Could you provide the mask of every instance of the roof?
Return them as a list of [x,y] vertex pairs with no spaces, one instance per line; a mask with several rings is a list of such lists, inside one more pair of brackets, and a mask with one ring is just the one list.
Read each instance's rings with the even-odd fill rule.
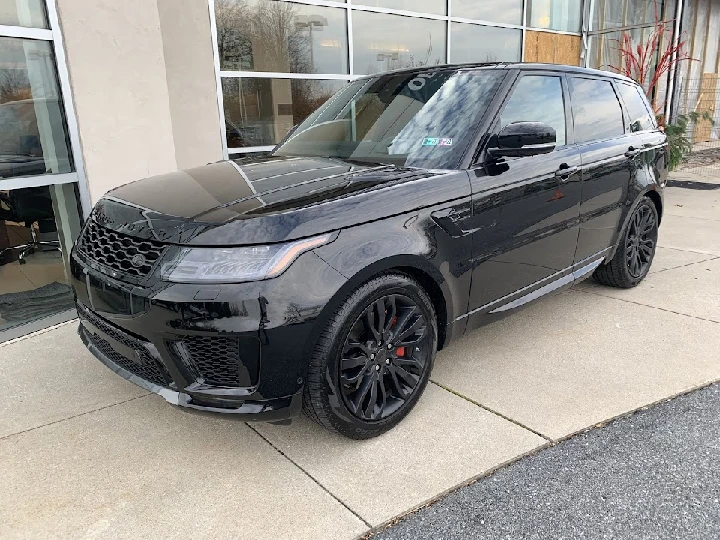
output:
[[[617,73],[595,69],[575,66],[547,63],[503,62],[493,62],[491,63],[477,63],[445,64],[429,66],[406,68],[390,71],[390,73],[407,73],[431,71],[439,69],[470,69],[474,68],[497,69],[541,70],[554,71],[608,77],[635,83],[632,79]],[[380,74],[366,76],[369,77],[376,76]]]

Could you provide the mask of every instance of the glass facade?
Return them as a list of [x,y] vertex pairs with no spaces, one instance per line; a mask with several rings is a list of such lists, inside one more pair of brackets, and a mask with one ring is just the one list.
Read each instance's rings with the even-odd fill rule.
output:
[[0,25],[9,26],[16,26],[30,28],[48,28],[48,23],[44,0],[2,0],[0,3]]
[[347,37],[346,16],[344,9],[314,6],[271,0],[251,0],[240,2],[222,0],[217,4],[218,44],[221,70],[230,71],[250,71],[296,73],[348,73]]
[[[666,34],[668,40],[672,35],[672,22],[675,17],[676,0],[596,0],[590,17],[591,21],[589,41],[588,67],[618,71],[613,69],[620,66],[621,57],[619,46],[624,34],[629,37],[634,47],[640,45],[644,47],[655,28],[656,22],[664,21],[668,26]],[[664,48],[666,44],[662,43],[659,48]],[[657,62],[657,57],[652,60]]]
[[45,41],[4,37],[0,37],[0,124],[3,128],[0,132],[0,178],[48,174],[66,173],[71,171],[72,165],[62,109],[62,104],[56,77],[54,57],[51,44]]
[[544,29],[569,32],[580,32],[581,28],[582,8],[583,0],[530,0],[529,5],[530,6],[528,23],[530,27]]
[[73,301],[68,276],[68,253],[80,229],[82,211],[79,204],[78,185],[55,52],[55,43],[48,10],[42,0],[0,0],[0,146],[0,342],[32,329],[28,323],[48,321],[51,316],[70,318]]
[[501,23],[521,25],[523,17],[523,4],[522,0],[453,0],[452,4],[453,16],[471,19]]
[[488,62],[506,61],[510,62],[515,61],[521,56],[522,30],[517,29],[451,22],[451,34],[453,46],[453,62],[460,63],[477,61]]
[[265,78],[226,78],[222,82],[225,110],[225,126],[228,146],[234,148],[242,148],[274,145],[282,139],[292,127],[302,121],[344,85],[343,81],[329,80]]
[[[471,62],[522,61],[524,19],[532,13],[540,13],[539,0],[451,0],[354,0],[350,3],[342,1],[308,0],[304,2],[285,0],[213,0],[223,108],[225,116],[224,128],[229,155],[261,151],[277,144],[292,126],[302,121],[343,85],[359,76],[409,67]],[[545,28],[579,32],[580,0],[547,0],[542,4],[551,6],[551,18]],[[570,24],[557,22],[570,13]]]
[[389,70],[420,66],[441,64],[446,62],[447,24],[441,21],[370,12],[360,11],[353,14],[354,34],[354,74],[366,75]]

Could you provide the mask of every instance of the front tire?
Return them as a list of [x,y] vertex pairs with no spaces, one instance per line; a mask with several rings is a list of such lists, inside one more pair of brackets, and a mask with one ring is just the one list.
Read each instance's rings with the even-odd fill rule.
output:
[[599,284],[620,288],[631,288],[636,286],[647,276],[654,258],[657,245],[659,220],[656,208],[650,199],[644,198],[634,211],[623,233],[614,257],[608,264],[598,267],[592,276]]
[[365,439],[377,436],[398,424],[416,404],[428,382],[437,348],[437,322],[432,302],[419,283],[404,274],[391,273],[376,277],[359,287],[338,307],[322,332],[311,354],[307,380],[304,391],[304,410],[309,417],[321,425],[353,439]]

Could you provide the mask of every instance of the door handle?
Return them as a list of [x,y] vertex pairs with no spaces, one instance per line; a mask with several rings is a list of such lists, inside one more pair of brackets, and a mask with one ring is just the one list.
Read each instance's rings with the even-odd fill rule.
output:
[[567,181],[571,176],[579,171],[579,167],[575,166],[571,167],[564,163],[560,165],[559,169],[555,171],[554,175],[558,178],[563,182]]
[[639,152],[639,150],[634,148],[633,146],[630,146],[627,152],[625,152],[624,156],[628,158],[632,158],[636,156]]

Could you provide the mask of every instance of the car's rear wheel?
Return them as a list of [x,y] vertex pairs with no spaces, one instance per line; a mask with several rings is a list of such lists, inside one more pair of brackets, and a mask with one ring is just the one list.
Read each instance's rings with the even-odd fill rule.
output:
[[599,284],[620,288],[631,288],[639,284],[646,276],[651,266],[656,251],[658,235],[658,215],[654,204],[650,199],[644,198],[633,212],[622,236],[616,252],[610,263],[599,267],[592,276]]
[[427,384],[437,348],[437,322],[432,302],[419,283],[404,274],[386,274],[373,279],[358,288],[338,307],[320,337],[311,355],[304,397],[304,408],[309,417],[326,427],[353,439],[364,439],[376,436],[392,428],[413,408]]

